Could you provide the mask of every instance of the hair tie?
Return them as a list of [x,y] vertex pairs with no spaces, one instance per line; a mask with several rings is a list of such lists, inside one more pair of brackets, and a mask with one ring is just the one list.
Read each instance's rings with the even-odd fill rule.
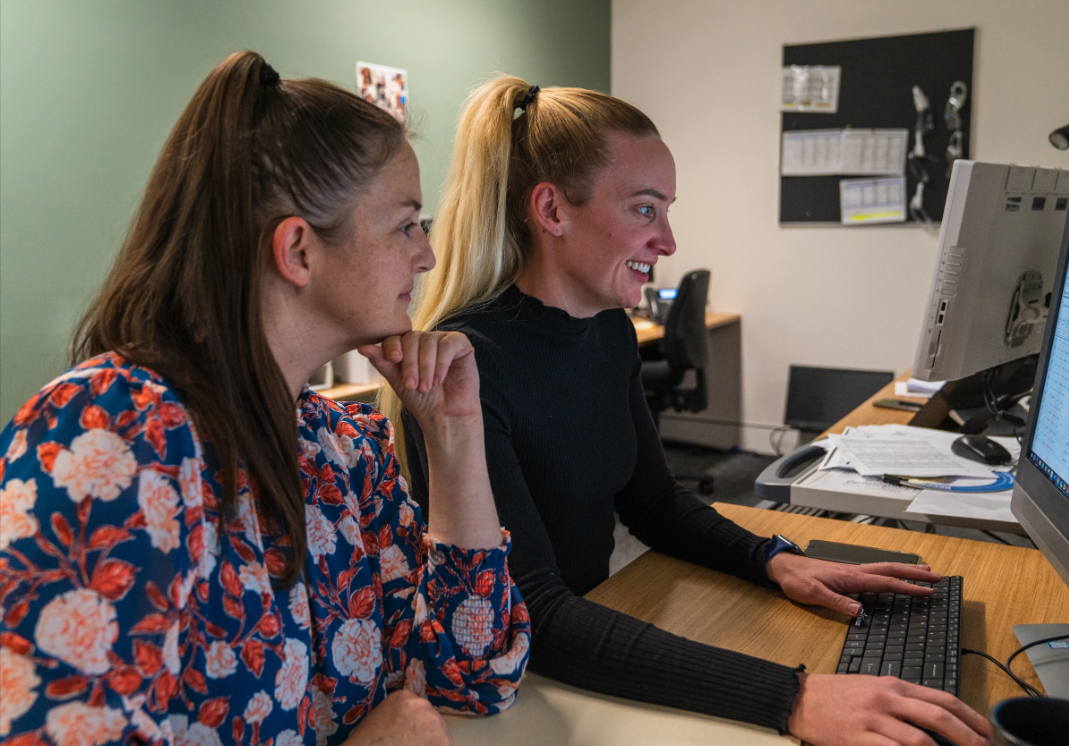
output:
[[517,108],[525,112],[530,104],[533,103],[540,90],[539,85],[531,85],[523,99],[518,103]]
[[270,64],[264,62],[259,71],[259,80],[261,85],[270,86],[278,84],[280,80],[280,76]]

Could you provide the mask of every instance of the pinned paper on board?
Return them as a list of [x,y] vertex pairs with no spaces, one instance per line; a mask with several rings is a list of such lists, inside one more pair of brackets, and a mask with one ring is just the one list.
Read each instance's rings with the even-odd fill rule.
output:
[[844,179],[839,182],[840,188],[841,225],[855,225],[898,222],[904,222],[906,218],[905,177],[898,177],[871,179]]
[[785,131],[782,137],[781,176],[843,175],[904,175],[909,132],[905,129],[826,129]]
[[841,66],[804,66],[794,65],[781,68],[781,111],[789,111],[819,113],[836,113],[838,109],[838,102],[840,86]]
[[407,70],[385,66],[372,63],[357,61],[356,66],[357,90],[359,96],[387,111],[399,121],[404,122],[406,117],[408,94]]

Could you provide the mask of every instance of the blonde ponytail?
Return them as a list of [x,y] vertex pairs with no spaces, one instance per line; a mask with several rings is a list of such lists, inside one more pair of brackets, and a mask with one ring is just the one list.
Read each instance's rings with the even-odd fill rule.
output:
[[[630,104],[598,92],[574,88],[546,88],[531,97],[528,82],[505,75],[480,86],[467,99],[458,126],[452,162],[429,238],[437,259],[436,267],[418,281],[413,304],[412,319],[415,330],[431,330],[453,317],[491,301],[516,280],[523,267],[531,237],[526,208],[535,185],[548,181],[561,187],[570,201],[580,206],[589,198],[593,172],[608,162],[603,135],[612,130],[640,136],[659,136],[651,120]],[[388,386],[380,388],[379,407],[396,427],[396,453],[408,475],[401,402]],[[528,105],[516,116],[522,101]]]

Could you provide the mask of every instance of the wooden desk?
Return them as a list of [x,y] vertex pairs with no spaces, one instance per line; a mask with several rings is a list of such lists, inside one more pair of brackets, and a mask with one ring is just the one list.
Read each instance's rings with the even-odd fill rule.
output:
[[[719,646],[793,666],[803,662],[812,673],[834,673],[845,636],[847,620],[825,609],[796,605],[778,591],[762,589],[738,579],[649,551],[587,594],[586,598],[699,642]],[[1066,622],[1069,618],[1069,590],[1037,550],[763,510],[728,504],[715,504],[717,510],[757,535],[785,534],[802,546],[815,538],[917,553],[939,573],[963,576],[962,647],[980,650],[1003,662],[1019,645],[1011,629],[1013,624]],[[999,700],[1022,695],[1017,685],[991,663],[968,654],[961,661],[961,699],[984,715]],[[1028,662],[1015,662],[1015,672],[1034,686],[1041,686]]]
[[[658,341],[664,337],[664,326],[645,318],[631,317],[636,330],[636,335],[640,346]],[[706,312],[706,327],[710,330],[740,322],[742,316],[738,314]]]
[[[334,400],[356,400],[367,401],[374,396],[379,386],[378,382],[370,384],[341,384],[318,391],[323,395]],[[664,326],[645,318],[632,317],[639,346],[655,343],[664,337]],[[706,327],[711,330],[739,322],[741,318],[740,314],[720,313],[706,313]]]
[[[792,666],[805,662],[809,673],[835,672],[848,620],[826,609],[796,605],[778,591],[756,587],[745,581],[649,551],[587,594],[586,598],[693,640],[742,652]],[[962,647],[984,651],[1002,662],[1020,645],[1010,629],[1014,624],[1063,622],[1069,619],[1069,591],[1040,553],[1035,550],[716,503],[716,510],[759,535],[782,533],[803,545],[813,538],[855,543],[920,554],[937,572],[963,575]],[[630,702],[569,687],[529,673],[511,710],[488,719],[446,718],[457,746],[495,746],[500,743],[617,746],[660,744],[720,743],[736,746],[773,746],[799,742],[758,727],[662,707]],[[961,658],[961,699],[984,715],[997,701],[1022,694],[1015,684],[991,663],[971,654]],[[1032,685],[1041,686],[1029,663],[1017,661],[1013,670]]]

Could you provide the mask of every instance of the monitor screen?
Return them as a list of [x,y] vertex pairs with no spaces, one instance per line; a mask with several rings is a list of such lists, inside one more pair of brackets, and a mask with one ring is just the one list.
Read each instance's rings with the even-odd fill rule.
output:
[[1069,282],[1062,286],[1060,309],[1053,331],[1042,397],[1036,405],[1034,432],[1028,459],[1069,500]]
[[1024,434],[1022,453],[1011,503],[1011,510],[1034,543],[1043,553],[1064,582],[1069,586],[1069,275],[1069,226],[1063,235],[1055,285],[1051,298],[1048,321],[1040,354],[1028,424]]
[[790,366],[785,424],[804,431],[820,432],[829,428],[894,379],[892,372],[850,370],[797,366]]

